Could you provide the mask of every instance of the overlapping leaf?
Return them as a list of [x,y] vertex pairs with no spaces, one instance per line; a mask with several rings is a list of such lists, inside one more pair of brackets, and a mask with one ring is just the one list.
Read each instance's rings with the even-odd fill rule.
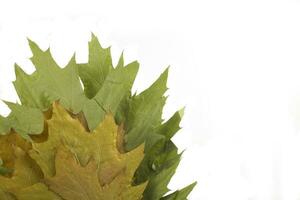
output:
[[174,192],[175,193],[171,193],[171,194],[166,196],[161,199],[162,200],[186,200],[189,194],[193,189],[195,187],[196,183],[193,183],[182,189]]
[[[20,148],[16,146],[10,145],[8,149],[2,148],[3,154],[8,153],[13,154],[8,158],[15,158],[13,165],[14,170],[11,177],[0,176],[0,194],[7,197],[11,196],[18,200],[44,199],[47,200],[65,200],[82,199],[105,200],[126,199],[139,200],[142,198],[147,182],[132,187],[133,176],[144,155],[144,146],[142,145],[132,151],[125,153],[119,152],[118,147],[119,140],[123,140],[123,137],[118,137],[119,127],[115,124],[114,119],[111,115],[107,115],[104,119],[92,133],[87,132],[79,120],[72,118],[68,112],[62,107],[58,103],[54,103],[52,118],[47,121],[49,129],[47,141],[41,142],[31,141],[32,146]],[[13,134],[0,137],[1,143]]]
[[10,128],[10,124],[7,118],[0,116],[0,135],[3,135],[8,133],[11,127]]
[[38,108],[44,111],[48,109],[51,105],[53,101],[60,100],[60,103],[67,109],[77,114],[81,109],[82,111],[82,106],[84,99],[83,91],[82,90],[79,79],[76,66],[75,57],[73,56],[69,63],[65,68],[61,69],[56,63],[52,57],[50,51],[50,47],[45,51],[41,50],[33,41],[29,40],[29,44],[31,48],[33,55],[31,60],[36,68],[36,71],[30,76],[26,74],[16,65],[16,80],[14,83],[17,92],[23,105],[34,107]]
[[23,137],[28,138],[27,134],[30,133],[31,135],[35,135],[40,134],[44,130],[44,126],[43,113],[38,109],[25,106],[23,106],[9,102],[5,102],[7,105],[11,110],[11,112],[7,119],[7,125],[5,125],[9,127],[8,131],[11,127],[13,129]]
[[[56,151],[59,147],[59,140],[63,142],[71,152],[75,154],[79,166],[87,166],[92,157],[96,163],[100,160],[99,152],[95,153],[99,146],[99,141],[103,140],[104,135],[95,134],[99,126],[107,121],[107,115],[112,120],[114,118],[121,128],[120,134],[125,137],[125,141],[118,142],[120,152],[131,151],[145,142],[145,156],[142,162],[136,171],[130,171],[135,176],[133,185],[141,185],[142,183],[146,186],[143,197],[146,200],[173,199],[185,199],[192,187],[191,186],[166,196],[167,186],[180,161],[180,155],[177,148],[171,141],[172,136],[180,129],[179,124],[182,116],[181,112],[177,112],[166,122],[162,124],[162,112],[166,99],[164,95],[167,89],[168,68],[150,87],[140,94],[132,96],[131,89],[137,73],[139,65],[136,61],[131,63],[124,67],[123,53],[116,67],[112,67],[112,59],[110,53],[110,48],[103,48],[93,34],[92,39],[89,43],[89,62],[84,64],[77,64],[74,56],[65,68],[60,68],[51,56],[50,49],[43,51],[32,40],[28,40],[33,54],[31,59],[36,68],[35,72],[29,76],[19,66],[15,66],[16,76],[15,87],[22,105],[8,103],[12,111],[8,118],[0,117],[0,135],[13,131],[30,140],[31,135],[42,133],[44,126],[44,117],[41,113],[50,109],[56,100],[62,105],[54,110],[52,119],[48,122],[49,133],[38,143],[33,143],[33,148],[30,152],[31,157],[36,161],[46,176],[54,176],[56,170],[55,165]],[[18,198],[27,200],[28,195],[35,193],[34,198],[38,199],[42,193],[48,194],[48,188],[38,184],[24,188],[17,194]],[[107,167],[102,174],[116,173],[116,171],[105,171],[111,169],[119,170],[117,163],[110,163],[113,167]],[[70,129],[76,136],[68,135],[66,129]],[[73,120],[80,120],[84,126],[76,124]],[[84,142],[88,149],[80,146],[80,142]],[[75,119],[71,118],[64,109],[68,110]],[[87,137],[83,137],[88,131],[92,133]],[[8,196],[0,190],[0,195]],[[121,163],[125,163],[129,161],[124,159]],[[85,87],[81,87],[80,79]],[[67,121],[74,125],[66,125]],[[55,199],[51,194],[49,198]],[[78,166],[73,162],[74,167]]]
[[104,49],[100,44],[98,40],[94,34],[92,34],[92,38],[90,42],[89,43],[89,60],[87,64],[80,64],[79,67],[79,74],[82,81],[85,87],[85,93],[87,97],[91,99],[95,96],[102,86],[106,78],[111,70],[113,70],[111,54],[110,53],[110,48],[108,48]]
[[161,117],[164,104],[166,99],[163,95],[167,89],[166,85],[168,74],[168,68],[158,79],[155,83],[154,83],[146,90],[137,96],[133,96],[130,102],[128,115],[126,117],[126,128],[127,132],[125,140],[126,142],[126,149],[130,150],[134,148],[144,141],[147,137],[151,137],[154,131],[154,129],[160,125],[162,121]]
[[16,160],[15,151],[15,147],[17,147],[23,150],[23,151],[27,151],[31,148],[31,144],[27,141],[23,139],[20,135],[15,133],[11,133],[11,134],[4,135],[0,135],[0,155],[1,163],[0,165],[2,169],[2,173],[0,173],[1,175],[10,176],[13,171]]
[[134,62],[129,64],[125,67],[116,68],[112,70],[106,78],[101,88],[97,93],[96,96],[91,99],[86,100],[85,107],[84,105],[83,111],[87,120],[88,125],[91,131],[103,120],[105,113],[110,112],[115,114],[121,102],[131,89],[134,80],[138,70],[139,64],[136,62]]

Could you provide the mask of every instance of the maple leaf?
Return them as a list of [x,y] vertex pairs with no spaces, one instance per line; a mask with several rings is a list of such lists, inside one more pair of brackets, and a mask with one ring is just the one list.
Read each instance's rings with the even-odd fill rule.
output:
[[39,48],[37,44],[30,40],[28,40],[33,56],[30,58],[37,70],[31,75],[27,75],[18,65],[15,65],[16,79],[14,85],[22,103],[34,107],[38,108],[44,111],[51,107],[52,102],[59,99],[62,105],[73,112],[78,113],[82,108],[82,104],[84,100],[83,90],[82,90],[79,79],[76,66],[75,57],[73,56],[65,68],[60,68],[54,60],[50,52],[50,47],[45,51]]
[[21,189],[32,185],[39,182],[43,175],[41,171],[34,161],[20,148],[18,147],[13,147],[14,153],[14,155],[16,158],[14,162],[14,169],[12,177],[8,177],[0,176],[0,190],[13,193]]
[[16,199],[21,200],[63,200],[61,197],[52,191],[49,190],[48,186],[43,183],[37,183],[28,187],[22,188],[17,191],[16,191],[12,194],[14,195]]
[[[125,65],[122,52],[117,65],[113,68],[110,47],[104,49],[100,44],[96,36],[92,34],[92,38],[89,44],[89,63],[77,64],[74,55],[65,68],[59,67],[51,55],[50,48],[43,50],[33,41],[28,40],[32,53],[31,60],[37,70],[30,75],[25,73],[16,63],[15,68],[16,78],[14,85],[22,104],[6,102],[12,111],[7,118],[0,116],[0,175],[4,184],[14,184],[19,185],[17,190],[0,187],[0,199],[36,200],[42,198],[46,200],[63,199],[44,184],[44,178],[51,179],[60,169],[56,168],[57,153],[62,145],[76,160],[76,166],[82,169],[94,163],[97,167],[97,174],[102,191],[108,188],[106,199],[137,199],[152,200],[185,198],[191,190],[192,185],[166,196],[169,181],[175,172],[180,160],[181,155],[176,146],[171,140],[178,130],[182,115],[181,111],[176,112],[170,119],[164,122],[162,118],[162,112],[166,99],[165,94],[167,87],[168,69],[147,89],[139,94],[132,94],[131,89],[139,68],[139,63],[135,61]],[[32,182],[21,179],[18,162],[22,158],[21,154],[16,154],[16,149],[22,149],[25,153],[23,157],[25,170],[33,177],[40,177],[39,174],[31,174],[30,169],[32,161],[37,165],[36,173],[42,173],[43,177]]]
[[98,179],[97,169],[97,165],[94,161],[90,161],[86,166],[82,167],[76,159],[66,148],[60,147],[57,151],[55,161],[56,175],[53,177],[46,178],[46,182],[49,186],[51,190],[56,192],[62,197],[67,200],[71,200],[75,199],[80,200],[86,200],[88,199],[99,200],[104,198],[101,198],[102,191],[100,183]]
[[89,199],[94,200],[111,200],[124,199],[137,200],[141,199],[145,184],[139,186],[131,187],[129,185],[125,185],[126,178],[123,171],[119,172],[119,174],[111,183],[101,186],[99,179],[101,180],[101,177],[98,177],[98,166],[94,160],[90,160],[86,166],[81,166],[74,155],[64,147],[60,147],[57,152],[55,161],[56,165],[56,173],[54,177],[46,178],[46,182],[50,189],[66,200],[85,200]]
[[[32,148],[29,152],[31,157],[36,161],[41,168],[49,185],[51,190],[63,197],[67,199],[74,199],[76,196],[77,187],[84,185],[92,190],[87,192],[86,196],[79,196],[75,199],[101,199],[126,199],[125,196],[131,197],[128,199],[141,199],[142,195],[147,183],[144,183],[137,186],[131,186],[134,174],[144,156],[143,149],[143,145],[127,153],[120,153],[118,149],[118,140],[124,140],[118,136],[119,127],[115,124],[114,119],[111,115],[107,115],[102,123],[91,133],[87,132],[78,119],[72,118],[68,112],[61,106],[54,102],[52,118],[48,120],[48,139],[44,142],[32,144]],[[61,145],[64,145],[66,150],[61,151]],[[65,187],[72,189],[74,191],[68,191]],[[96,186],[93,189],[91,185]]]
[[[14,132],[9,134],[1,136],[0,137],[0,158],[1,162],[0,166],[4,169],[5,169],[2,174],[1,172],[0,174],[5,175],[11,174],[15,166],[15,161],[20,158],[15,156],[16,152],[16,147],[18,147],[24,151],[28,151],[31,147],[31,144],[23,139],[22,139],[20,135]],[[20,155],[20,154],[21,153],[17,154]]]

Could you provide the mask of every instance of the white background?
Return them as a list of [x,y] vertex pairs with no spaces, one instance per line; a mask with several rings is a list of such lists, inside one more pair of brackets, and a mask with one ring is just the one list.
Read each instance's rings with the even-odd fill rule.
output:
[[[92,30],[99,37],[104,47],[111,46],[115,64],[123,49],[127,63],[136,59],[140,62],[141,67],[133,90],[141,91],[146,88],[167,66],[171,64],[167,105],[164,114],[165,119],[170,117],[173,112],[186,105],[185,117],[182,124],[183,128],[174,139],[180,150],[185,150],[184,157],[176,175],[169,186],[175,190],[197,179],[198,184],[189,199],[197,200],[300,200],[300,70],[300,0],[243,0],[153,1],[103,1],[25,0],[0,0],[0,98],[12,101],[18,100],[10,81],[14,81],[13,63],[17,62],[29,73],[35,70],[28,59],[31,55],[28,47],[26,37],[33,39],[45,49],[50,45],[52,53],[59,64],[64,67],[75,50],[78,62],[87,62],[87,44]],[[0,111],[1,115],[7,115],[10,111],[1,102]]]

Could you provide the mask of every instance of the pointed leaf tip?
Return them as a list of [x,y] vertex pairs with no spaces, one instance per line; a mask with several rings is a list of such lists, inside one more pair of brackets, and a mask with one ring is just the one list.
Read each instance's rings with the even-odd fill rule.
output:
[[91,47],[91,46],[95,45],[100,47],[102,50],[103,48],[97,36],[92,32],[91,33],[91,37],[89,43],[90,49]]
[[124,67],[124,51],[122,51],[121,55],[120,55],[118,63],[116,67],[116,68],[123,67]]
[[4,100],[1,101],[6,104],[11,110],[14,108],[15,104],[11,102]]
[[189,195],[195,186],[196,186],[197,182],[195,182],[187,186],[180,190],[175,191],[175,192],[168,195],[160,199],[163,200],[186,200]]
[[91,32],[91,39],[94,39],[98,37],[93,33],[95,32]]
[[185,107],[181,108],[178,112],[180,116],[180,118],[183,118],[185,111]]
[[24,74],[24,72],[20,66],[16,63],[14,65],[14,70],[16,77],[17,80],[18,75],[23,74]]
[[170,67],[169,65],[164,71],[162,74],[166,76],[168,76]]
[[76,53],[75,51],[72,55],[72,56],[69,61],[67,65],[73,64],[76,65]]
[[29,46],[32,51],[36,50],[40,50],[41,51],[40,47],[37,45],[38,44],[34,42],[34,41],[27,37],[27,39]]

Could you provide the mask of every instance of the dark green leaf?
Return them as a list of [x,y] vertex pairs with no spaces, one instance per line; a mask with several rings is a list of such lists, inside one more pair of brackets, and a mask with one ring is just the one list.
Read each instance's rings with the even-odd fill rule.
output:
[[191,184],[180,190],[178,190],[160,199],[163,200],[187,200],[187,198],[190,193],[196,185],[197,183],[195,182]]
[[180,159],[177,159],[172,165],[167,168],[165,168],[158,173],[152,176],[150,180],[149,179],[148,184],[144,192],[144,200],[157,200],[161,198],[165,193],[169,191],[169,190],[167,187],[167,186],[175,172],[178,165],[180,161]]

